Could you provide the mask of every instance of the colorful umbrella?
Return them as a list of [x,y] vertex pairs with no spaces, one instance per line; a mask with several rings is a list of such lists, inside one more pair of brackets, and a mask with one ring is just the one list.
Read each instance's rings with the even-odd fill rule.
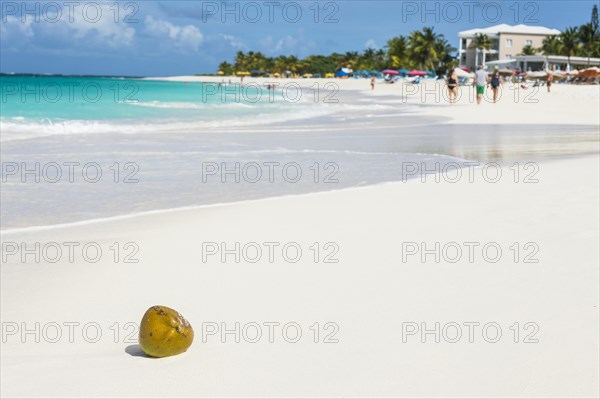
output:
[[416,70],[415,70],[408,72],[408,76],[424,76],[428,75],[428,72]]
[[397,75],[401,74],[399,72],[395,70],[388,69],[381,72],[384,74],[393,75]]
[[590,77],[594,78],[600,75],[600,69],[597,67],[593,67],[582,70],[579,71],[579,77],[589,78]]

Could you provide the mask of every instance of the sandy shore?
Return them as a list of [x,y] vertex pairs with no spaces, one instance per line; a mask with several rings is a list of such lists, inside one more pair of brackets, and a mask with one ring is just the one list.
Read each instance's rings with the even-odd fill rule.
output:
[[[531,87],[525,90],[518,85],[507,83],[502,86],[499,101],[493,105],[491,89],[487,89],[483,106],[476,107],[474,88],[470,86],[464,86],[459,88],[459,98],[456,104],[450,106],[446,87],[444,81],[427,82],[417,85],[404,83],[388,84],[379,79],[374,91],[370,91],[370,81],[365,79],[278,79],[245,77],[244,84],[255,84],[261,86],[275,82],[281,86],[292,84],[308,89],[317,87],[324,91],[325,85],[333,83],[340,91],[358,91],[367,98],[392,96],[398,100],[398,104],[411,104],[425,106],[419,111],[423,115],[448,117],[448,123],[475,124],[587,124],[600,125],[600,116],[597,111],[600,107],[599,87],[595,85],[581,85],[553,84],[551,93],[547,93],[547,87]],[[188,82],[226,82],[239,83],[240,79],[236,77],[215,77],[181,76],[165,78],[150,78],[161,80]]]
[[[2,397],[547,397],[599,397],[599,277],[600,161],[597,153],[511,166],[464,171],[458,179],[453,172],[410,181],[225,205],[166,212],[34,232],[2,233],[1,304],[2,333],[1,392]],[[443,118],[441,124],[476,123],[491,127],[498,123],[523,124],[598,125],[598,87],[555,86],[551,95],[540,92],[539,104],[504,102],[476,107],[465,98],[455,106],[430,101],[417,112]],[[196,341],[187,353],[173,358],[148,359],[137,348],[137,326],[147,307],[160,304],[180,310],[196,330]],[[346,96],[403,105],[402,85],[380,85],[371,93],[367,81],[338,81]],[[497,148],[511,146],[510,136],[503,136]],[[452,140],[462,144],[460,132],[453,132]],[[190,81],[208,79],[182,77],[171,80]],[[34,252],[27,254],[17,248],[22,244]],[[420,100],[410,96],[407,102],[417,104]],[[297,84],[315,84],[315,79]]]
[[[267,396],[398,397],[593,397],[598,395],[598,189],[598,157],[540,163],[536,184],[515,183],[509,169],[503,169],[504,178],[494,185],[476,176],[474,181],[395,183],[365,188],[155,215],[27,235],[3,236],[4,242],[95,242],[107,252],[97,263],[84,262],[79,251],[73,264],[64,258],[55,264],[28,262],[24,264],[14,255],[2,266],[2,320],[3,326],[2,395],[8,397],[144,396],[205,397]],[[157,303],[181,310],[197,330],[197,341],[185,355],[157,360],[144,358],[126,336],[147,308]],[[237,262],[230,256],[224,264],[218,255],[203,260],[203,242],[228,243],[297,243],[304,252],[297,263],[288,262],[278,250],[272,264],[266,256],[256,263],[247,262],[251,254]],[[437,263],[432,255],[423,262],[419,255],[408,256],[410,242],[427,244],[477,242],[472,263],[465,252],[456,263],[449,263],[450,251]],[[136,243],[138,263],[114,262],[113,253],[106,249],[114,243]],[[233,335],[201,337],[201,331],[215,326],[233,329],[240,322],[240,344]],[[281,328],[288,323],[297,323],[303,333],[297,344],[285,341]],[[496,243],[504,253],[496,263],[486,260],[481,249],[486,243]],[[440,322],[440,344],[433,335],[406,335],[414,325],[433,329]],[[338,251],[322,250],[316,262],[310,245],[334,243]],[[269,343],[267,322],[280,323]],[[260,342],[250,343],[256,337],[253,323],[263,326]],[[503,334],[497,339],[496,324],[484,336],[482,327],[495,322]],[[40,322],[38,344],[34,333],[22,335],[23,329],[36,330],[35,323]],[[478,323],[470,343],[466,323]],[[314,322],[320,323],[319,343],[314,343]],[[455,343],[456,334],[452,323],[462,326],[462,337]],[[75,323],[71,343],[65,323]],[[521,248],[517,259],[510,248],[516,241]],[[333,254],[339,263],[325,263],[325,255]],[[295,340],[296,332],[288,329],[287,339]],[[103,336],[94,344],[98,330]]]

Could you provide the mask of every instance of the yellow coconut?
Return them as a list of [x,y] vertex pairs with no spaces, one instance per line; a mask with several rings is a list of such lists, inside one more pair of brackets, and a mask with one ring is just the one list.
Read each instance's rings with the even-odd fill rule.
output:
[[144,353],[152,357],[164,357],[176,355],[183,353],[191,346],[194,337],[194,333],[190,324],[180,313],[173,309],[163,306],[153,306],[146,311],[141,322],[140,327],[139,344]]

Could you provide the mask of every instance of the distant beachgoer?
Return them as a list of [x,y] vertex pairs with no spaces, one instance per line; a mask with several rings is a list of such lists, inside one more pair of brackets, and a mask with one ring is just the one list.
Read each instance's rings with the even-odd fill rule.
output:
[[373,75],[370,82],[372,90],[374,90],[375,89],[376,77]]
[[232,83],[231,79],[229,79],[228,84],[231,85]]
[[500,68],[496,67],[493,73],[491,78],[490,83],[492,87],[493,97],[493,102],[496,103],[497,101],[499,89],[502,82],[502,79],[499,73],[499,69]]
[[483,96],[485,92],[485,88],[488,83],[488,77],[487,73],[483,69],[483,65],[479,65],[478,70],[475,75],[476,75],[474,85],[475,83],[477,94],[477,105],[480,105]]
[[243,86],[244,75],[242,75],[240,79],[240,84],[242,84]]
[[551,93],[551,86],[553,82],[554,77],[553,74],[552,70],[548,70],[547,79],[547,92],[550,93]]
[[452,69],[448,75],[447,81],[447,85],[448,87],[450,104],[454,104],[456,101],[458,85],[458,77],[456,73],[456,69]]

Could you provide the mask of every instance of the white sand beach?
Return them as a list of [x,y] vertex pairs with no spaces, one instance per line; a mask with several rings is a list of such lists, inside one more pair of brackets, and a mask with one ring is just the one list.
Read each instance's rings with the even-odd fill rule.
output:
[[[65,255],[56,263],[8,254],[1,269],[2,351],[2,397],[473,397],[599,397],[599,365],[599,162],[597,137],[573,155],[544,159],[528,166],[504,164],[497,182],[476,168],[471,181],[466,173],[453,184],[446,175],[437,183],[435,177],[340,190],[164,212],[30,232],[3,233],[2,243],[38,244],[93,243],[104,251],[95,263],[85,259],[77,247],[73,263]],[[537,105],[508,101],[476,107],[465,99],[453,106],[428,102],[416,112],[443,119],[438,126],[482,124],[482,135],[495,124],[519,124],[536,125],[545,124],[598,125],[599,86],[554,85],[552,95],[540,91]],[[185,354],[169,358],[149,359],[137,348],[137,326],[148,306],[166,305],[180,311],[196,330],[195,342]],[[381,100],[402,102],[401,86],[380,84],[371,92],[366,81],[338,81],[345,95],[374,102]],[[206,255],[207,244],[263,248],[262,258],[253,263],[255,252],[245,253],[237,263],[233,256]],[[421,258],[420,244],[430,250],[439,244],[440,250]],[[264,243],[275,243],[272,262]],[[238,343],[234,332],[222,335],[223,329],[234,330],[239,322]],[[190,81],[208,78],[181,77],[172,80]],[[287,255],[280,249],[291,242],[293,247]],[[139,262],[125,263],[127,254]],[[296,261],[295,248],[303,252]],[[120,253],[110,249],[117,242]]]
[[[554,84],[549,95],[546,87],[531,87],[525,90],[514,84],[507,82],[502,85],[499,101],[495,104],[491,103],[492,98],[491,89],[487,89],[486,97],[482,106],[475,108],[474,88],[470,86],[460,86],[458,102],[453,106],[449,106],[447,90],[444,80],[424,82],[418,85],[404,83],[389,84],[379,80],[374,91],[370,91],[369,80],[365,79],[282,79],[245,77],[244,84],[253,84],[263,87],[268,84],[276,83],[281,87],[288,85],[298,86],[306,89],[318,87],[325,93],[327,84],[333,84],[341,91],[360,91],[359,95],[369,98],[384,96],[394,96],[402,104],[428,105],[420,110],[422,114],[448,117],[450,122],[465,124],[574,124],[600,124],[600,117],[597,111],[600,106],[600,88],[596,85],[580,85]],[[233,84],[239,84],[240,78],[234,77],[181,76],[165,78],[148,78],[158,80],[188,82],[211,82],[218,83],[231,80]]]

